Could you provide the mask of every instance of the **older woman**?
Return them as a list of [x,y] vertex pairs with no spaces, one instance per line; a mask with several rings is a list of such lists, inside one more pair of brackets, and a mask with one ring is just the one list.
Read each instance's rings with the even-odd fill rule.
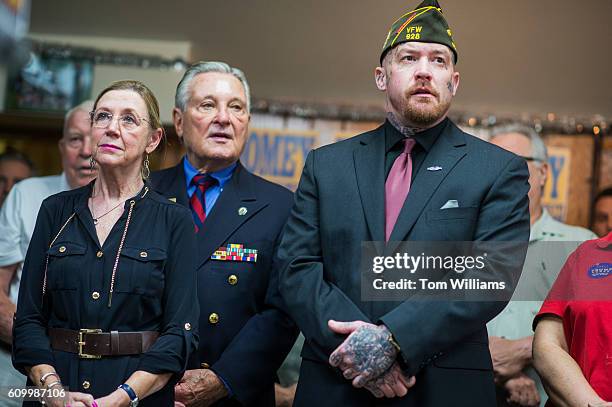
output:
[[163,134],[157,101],[149,89],[138,81],[120,81],[112,84],[99,94],[91,116],[92,136],[95,147],[92,164],[99,167],[99,177],[85,187],[51,196],[42,204],[25,262],[14,327],[13,365],[28,375],[28,385],[49,389],[70,388],[68,400],[46,400],[56,405],[87,406],[134,406],[142,399],[141,405],[173,406],[173,386],[184,368],[189,355],[197,347],[197,319],[194,227],[188,210],[156,194],[147,184],[148,156],[159,144]]
[[612,407],[612,232],[605,237],[584,242],[567,260],[540,311],[534,320],[535,334],[533,347],[534,365],[542,378],[546,390],[550,398],[547,404],[557,406]]

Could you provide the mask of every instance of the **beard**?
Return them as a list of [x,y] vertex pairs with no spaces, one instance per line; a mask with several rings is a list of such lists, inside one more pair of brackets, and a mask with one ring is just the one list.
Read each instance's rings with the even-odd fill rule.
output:
[[402,111],[404,118],[407,122],[412,123],[420,127],[426,128],[432,125],[442,118],[447,113],[450,107],[451,100],[440,101],[436,100],[423,103],[410,102],[410,98]]

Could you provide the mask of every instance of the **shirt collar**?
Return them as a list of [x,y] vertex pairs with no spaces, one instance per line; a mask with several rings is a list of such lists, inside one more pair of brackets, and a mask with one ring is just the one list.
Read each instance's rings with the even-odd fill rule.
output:
[[612,244],[612,232],[609,233],[609,234],[601,238],[597,239],[596,244],[597,242],[598,247],[605,249],[609,248]]
[[550,221],[552,219],[550,215],[546,209],[542,207],[542,213],[540,217],[536,221],[531,228],[529,241],[533,241],[541,239],[545,230],[546,226]]
[[[80,212],[84,210],[89,210],[88,205],[88,199],[92,196],[94,185],[97,179],[93,179],[89,184],[85,186],[80,188],[82,191],[76,205],[75,211]],[[124,209],[128,209],[130,205],[132,200],[137,204],[150,194],[152,187],[149,181],[145,180],[143,186],[140,191],[130,198],[125,201],[124,205]]]
[[[231,178],[234,170],[238,164],[235,162],[229,166],[220,170],[213,172],[207,174],[217,181],[220,187],[223,187],[226,182]],[[187,156],[185,156],[183,161],[183,165],[187,187],[189,188],[192,180],[199,172],[188,160]]]
[[71,188],[67,180],[67,178],[65,172],[62,172],[60,176],[60,191],[66,191],[71,189]]
[[[412,137],[415,139],[416,143],[422,147],[427,152],[429,151],[441,133],[448,123],[450,119],[446,118],[441,122],[433,127],[420,132],[415,133]],[[403,140],[406,137],[401,133],[386,119],[384,126],[385,126],[385,152],[387,153],[395,147],[399,141]]]

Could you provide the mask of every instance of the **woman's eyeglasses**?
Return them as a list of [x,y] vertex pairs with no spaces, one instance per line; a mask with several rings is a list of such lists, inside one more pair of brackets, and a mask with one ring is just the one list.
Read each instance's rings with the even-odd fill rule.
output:
[[[148,120],[141,118],[135,113],[128,113],[118,116],[118,121],[120,127],[126,130],[133,130],[137,128],[144,122],[148,122]],[[112,123],[114,116],[113,114],[107,111],[103,110],[99,110],[91,113],[90,112],[92,125],[93,127],[103,129],[108,127]]]

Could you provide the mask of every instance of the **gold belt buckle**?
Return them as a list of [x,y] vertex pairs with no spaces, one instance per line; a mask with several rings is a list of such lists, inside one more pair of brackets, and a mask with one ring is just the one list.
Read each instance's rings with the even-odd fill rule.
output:
[[83,353],[83,347],[86,343],[84,340],[84,334],[98,333],[102,333],[102,329],[81,329],[79,330],[78,347],[79,351],[78,354],[79,358],[88,359],[101,359],[102,355],[94,355]]

